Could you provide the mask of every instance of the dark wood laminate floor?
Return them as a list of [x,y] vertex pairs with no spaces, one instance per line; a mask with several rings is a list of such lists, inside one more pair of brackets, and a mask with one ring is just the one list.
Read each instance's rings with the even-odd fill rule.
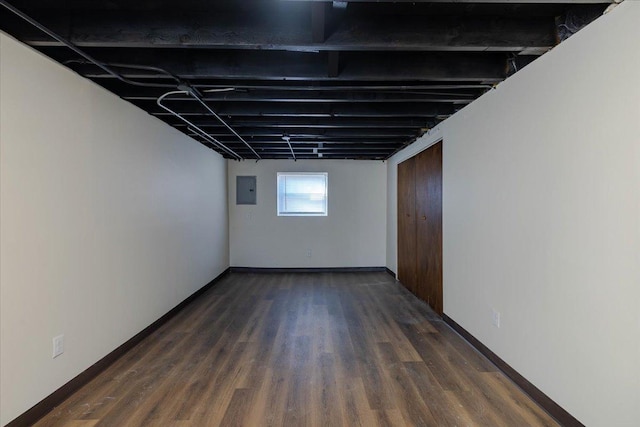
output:
[[558,425],[551,418],[483,357],[458,336],[427,307],[385,273],[251,274],[234,273],[228,276],[40,421],[37,426],[363,426],[540,426]]

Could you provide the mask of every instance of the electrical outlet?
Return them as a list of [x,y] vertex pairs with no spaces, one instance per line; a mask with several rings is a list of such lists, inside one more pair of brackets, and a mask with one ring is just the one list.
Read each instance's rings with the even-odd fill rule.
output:
[[492,322],[495,327],[500,328],[501,319],[501,315],[500,312],[499,312],[494,309],[492,309]]
[[307,249],[307,257],[311,257],[312,255],[312,251],[311,249]]
[[64,335],[60,335],[53,338],[53,350],[52,357],[55,358],[60,355],[64,352]]

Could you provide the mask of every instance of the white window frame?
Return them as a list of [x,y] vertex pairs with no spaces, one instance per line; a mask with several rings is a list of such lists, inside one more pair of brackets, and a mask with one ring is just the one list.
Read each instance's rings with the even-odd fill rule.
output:
[[[277,172],[276,188],[277,208],[277,216],[288,217],[296,216],[301,217],[317,217],[328,216],[328,172]],[[303,176],[305,175],[319,175],[324,176],[324,182],[325,186],[324,193],[325,196],[324,201],[324,212],[312,212],[286,211],[281,208],[280,181],[280,177],[285,176]]]

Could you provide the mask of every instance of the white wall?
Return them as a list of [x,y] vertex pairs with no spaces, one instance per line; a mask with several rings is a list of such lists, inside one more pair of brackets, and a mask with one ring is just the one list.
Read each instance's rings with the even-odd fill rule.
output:
[[[6,36],[0,34],[0,220],[0,313],[1,381],[0,424],[6,424],[144,328],[228,268],[228,246],[225,159],[122,100]],[[55,359],[51,358],[53,336],[65,334],[65,353]]]
[[[627,1],[512,77],[441,125],[443,139],[444,311],[550,397],[588,426],[640,426],[640,179],[640,2]],[[501,329],[491,325],[491,308],[502,313]],[[394,251],[395,240],[389,240],[389,254]],[[395,215],[389,215],[389,222],[396,222]],[[429,145],[428,137],[420,145]]]
[[[230,233],[230,265],[240,267],[277,267],[281,268],[304,267],[365,267],[385,265],[386,193],[386,165],[380,161],[314,160],[263,160],[259,161],[228,162]],[[278,217],[276,211],[276,173],[293,171],[328,172],[328,217]],[[257,205],[235,205],[237,175],[257,175]],[[312,257],[307,257],[308,248],[312,251]]]

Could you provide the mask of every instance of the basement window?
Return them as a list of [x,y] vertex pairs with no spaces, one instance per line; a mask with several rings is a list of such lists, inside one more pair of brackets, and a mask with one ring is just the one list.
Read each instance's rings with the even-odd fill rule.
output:
[[277,212],[278,216],[327,216],[328,176],[327,172],[277,172]]

